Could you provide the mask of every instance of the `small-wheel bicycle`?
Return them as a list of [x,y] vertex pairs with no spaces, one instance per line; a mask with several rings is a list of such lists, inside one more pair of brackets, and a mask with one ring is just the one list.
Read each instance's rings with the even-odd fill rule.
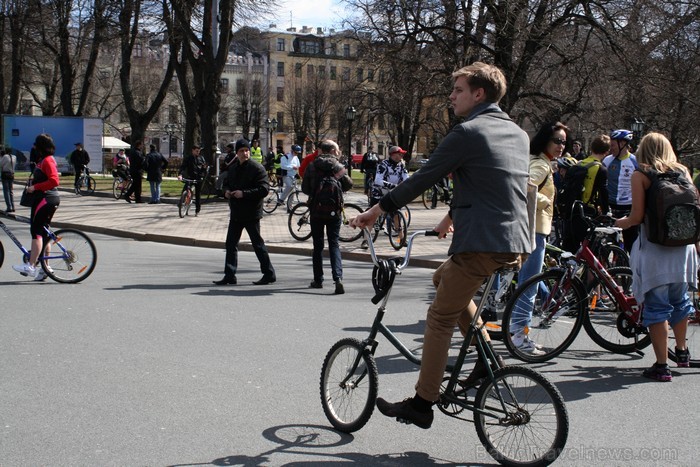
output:
[[[479,439],[491,456],[503,465],[537,466],[552,463],[564,449],[568,435],[568,415],[563,398],[555,386],[539,373],[529,368],[517,366],[499,367],[496,357],[482,334],[478,318],[485,303],[481,301],[454,363],[445,369],[448,373],[443,382],[440,400],[435,404],[446,415],[470,422],[462,413],[468,411],[473,413],[473,420]],[[374,264],[373,278],[376,294],[371,300],[375,304],[381,302],[368,336],[364,340],[345,338],[334,344],[326,355],[321,370],[320,393],[323,410],[330,423],[339,431],[349,433],[361,429],[369,420],[373,412],[378,392],[378,372],[374,356],[378,344],[377,335],[382,334],[403,356],[416,365],[420,365],[420,358],[405,346],[382,321],[395,276],[407,267],[413,242],[418,235],[437,235],[433,232],[420,231],[413,233],[408,240],[405,257],[385,260],[377,259],[370,233],[365,228],[364,233]],[[464,378],[462,368],[471,342],[475,342],[479,358],[490,363],[486,366],[488,374],[476,388],[476,395],[468,394],[474,387],[463,387],[459,380]],[[487,280],[486,291],[492,288],[497,272]]]
[[[45,247],[44,254],[39,256],[39,262],[46,275],[55,281],[61,283],[78,283],[90,276],[96,266],[97,254],[95,246],[91,239],[84,233],[75,229],[61,229],[54,231],[47,229],[48,243]],[[0,227],[20,250],[25,263],[29,261],[31,252],[24,247],[7,225],[0,221]],[[0,268],[4,261],[4,247],[0,241]],[[13,216],[19,222],[29,223],[31,219],[21,216]]]
[[[305,241],[311,238],[310,210],[307,203],[301,202],[294,206],[290,212],[288,218],[288,228],[292,237],[299,241]],[[350,203],[343,203],[342,216],[339,238],[341,242],[352,242],[358,240],[362,235],[362,231],[354,228],[349,225],[350,220],[363,212],[362,208],[357,205]]]

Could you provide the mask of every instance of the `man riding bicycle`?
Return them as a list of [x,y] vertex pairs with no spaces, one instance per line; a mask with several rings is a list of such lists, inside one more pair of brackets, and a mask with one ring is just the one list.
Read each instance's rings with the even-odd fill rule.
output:
[[[201,154],[201,146],[195,143],[192,148],[192,153],[184,157],[179,171],[178,180],[182,181],[183,179],[194,180],[195,194],[195,216],[201,211],[201,191],[203,182],[203,178],[206,174],[207,164],[205,159]],[[185,190],[187,185],[184,185],[183,190]]]

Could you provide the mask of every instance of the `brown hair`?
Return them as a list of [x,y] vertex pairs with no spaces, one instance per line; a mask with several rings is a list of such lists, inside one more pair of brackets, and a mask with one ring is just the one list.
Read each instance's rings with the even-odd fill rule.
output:
[[460,77],[465,77],[470,88],[480,88],[484,89],[486,96],[486,101],[494,103],[498,103],[505,94],[507,87],[505,77],[500,69],[496,66],[480,62],[475,62],[454,72],[452,76],[455,80]]
[[592,153],[597,154],[602,154],[606,155],[609,154],[611,145],[611,138],[607,135],[597,135],[591,143],[591,149]]

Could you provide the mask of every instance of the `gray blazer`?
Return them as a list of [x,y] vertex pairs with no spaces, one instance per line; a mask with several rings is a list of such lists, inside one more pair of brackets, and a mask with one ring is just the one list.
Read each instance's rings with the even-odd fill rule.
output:
[[526,199],[527,191],[529,156],[529,137],[495,104],[485,104],[476,107],[463,123],[455,126],[431,155],[425,166],[381,199],[380,203],[383,210],[390,211],[407,204],[448,174],[452,173],[455,187],[451,208],[454,230],[449,255],[464,252],[531,253]]

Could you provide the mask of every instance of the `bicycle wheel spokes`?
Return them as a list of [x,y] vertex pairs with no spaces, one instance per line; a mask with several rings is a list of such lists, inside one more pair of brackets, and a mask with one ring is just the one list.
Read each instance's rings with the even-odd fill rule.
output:
[[299,197],[299,195],[300,191],[295,190],[291,192],[287,198],[286,202],[287,212],[291,211],[292,208],[300,202]]
[[378,375],[375,361],[369,352],[358,339],[347,338],[339,341],[330,349],[324,361],[321,374],[320,387],[321,400],[324,412],[331,423],[338,430],[348,433],[356,431],[365,425],[373,412],[378,390]]
[[178,203],[178,210],[179,216],[180,218],[184,218],[187,212],[187,190],[186,190],[181,193],[180,199]]
[[[591,339],[603,348],[616,353],[629,353],[650,345],[650,337],[645,328],[626,319],[612,292],[602,283],[596,279],[591,282],[591,291],[592,297],[590,301],[584,322],[584,326]],[[625,296],[631,296],[632,274],[631,269],[624,267],[608,269],[608,272],[622,289]]]
[[510,366],[499,369],[495,372],[493,381],[487,381],[482,384],[475,397],[475,406],[486,413],[476,413],[474,421],[476,430],[480,440],[491,456],[498,461],[507,465],[545,465],[554,461],[564,448],[568,435],[568,414],[561,394],[546,378],[529,368]]
[[391,222],[387,218],[387,222],[389,225],[389,237],[390,243],[395,250],[399,250],[405,245],[407,234],[406,220],[402,213],[398,211],[391,213]]
[[349,203],[345,203],[342,215],[343,216],[340,229],[339,240],[345,242],[352,242],[361,238],[363,234],[363,230],[354,228],[349,225],[349,221],[363,212],[363,210],[357,205]]
[[45,252],[46,256],[41,259],[42,267],[48,276],[57,282],[66,283],[77,283],[88,277],[94,270],[97,259],[97,253],[93,241],[83,233],[72,229],[63,229],[54,232],[57,241],[48,243],[49,251]]
[[270,214],[275,211],[278,205],[279,198],[278,193],[276,189],[270,189],[268,193],[263,202],[263,211],[268,214]]
[[[503,318],[503,339],[510,353],[516,358],[529,362],[542,362],[552,359],[568,348],[579,333],[582,324],[586,294],[577,280],[563,279],[564,270],[548,270],[529,279],[517,288],[506,307]],[[521,347],[523,335],[535,344],[536,349]]]
[[288,217],[288,226],[290,233],[295,240],[303,241],[307,240],[311,237],[310,214],[308,206],[304,203],[300,203],[293,208]]

